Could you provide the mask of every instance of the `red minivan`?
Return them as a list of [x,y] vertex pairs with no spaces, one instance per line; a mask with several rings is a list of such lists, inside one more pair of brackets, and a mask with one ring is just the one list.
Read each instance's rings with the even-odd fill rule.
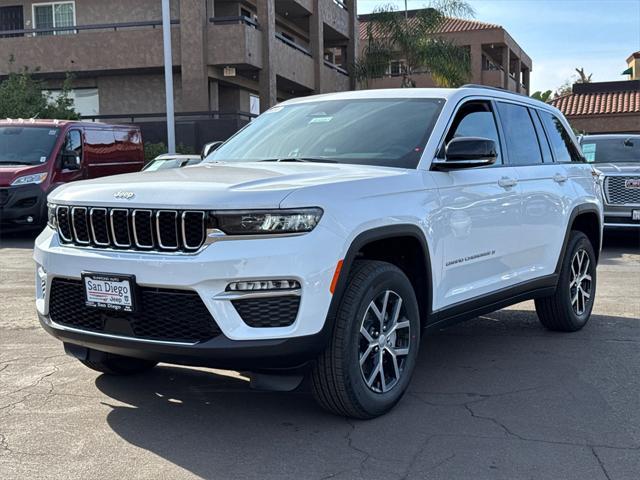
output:
[[73,181],[123,173],[138,172],[144,165],[144,154],[141,134],[138,127],[74,121],[42,120],[9,120],[0,120],[0,229],[12,229],[17,227],[44,226],[47,219],[46,197],[56,186]]

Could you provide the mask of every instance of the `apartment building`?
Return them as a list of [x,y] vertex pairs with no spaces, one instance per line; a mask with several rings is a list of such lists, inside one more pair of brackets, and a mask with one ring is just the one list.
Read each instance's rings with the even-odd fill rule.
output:
[[[458,45],[469,49],[471,58],[471,77],[468,82],[490,86],[530,95],[530,73],[532,69],[532,60],[504,28],[499,25],[472,20],[456,18],[448,18],[434,35],[451,41]],[[401,86],[404,61],[399,53],[390,63],[386,75],[369,82],[369,88],[395,88]],[[367,26],[373,15],[359,15],[359,26],[360,48],[365,49],[368,38]],[[412,77],[418,87],[431,87],[436,86],[427,70]],[[409,10],[407,14],[408,22],[418,28],[417,10]],[[403,10],[398,15],[406,15]]]
[[[190,135],[203,138],[186,138],[186,143],[198,144],[210,139],[224,138],[248,121],[252,116],[287,98],[315,93],[348,90],[355,86],[346,69],[357,53],[357,20],[355,0],[171,0],[174,91],[178,138]],[[36,0],[0,0],[0,77],[24,66],[35,69],[53,91],[59,89],[66,74],[73,73],[73,95],[80,113],[87,117],[161,124],[165,103],[161,17],[161,0],[84,0],[43,2]],[[194,122],[201,126],[205,119],[207,132],[200,136]],[[215,126],[216,132],[208,133]]]

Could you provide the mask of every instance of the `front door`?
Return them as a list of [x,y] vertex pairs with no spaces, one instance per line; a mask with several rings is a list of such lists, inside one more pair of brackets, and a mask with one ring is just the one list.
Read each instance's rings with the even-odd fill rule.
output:
[[434,228],[438,230],[436,236],[442,244],[444,256],[441,266],[435,266],[441,274],[434,292],[434,311],[513,285],[514,266],[519,253],[521,232],[520,192],[516,170],[504,163],[498,125],[493,102],[486,100],[470,100],[460,107],[445,137],[445,144],[455,137],[480,137],[494,140],[498,146],[498,158],[494,166],[455,170],[447,172],[431,172],[438,186],[442,206],[434,220]]

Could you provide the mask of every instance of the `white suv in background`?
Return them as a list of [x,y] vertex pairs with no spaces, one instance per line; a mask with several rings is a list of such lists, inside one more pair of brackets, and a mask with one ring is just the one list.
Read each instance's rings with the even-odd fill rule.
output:
[[43,329],[64,342],[66,351],[97,371],[114,374],[139,373],[161,362],[248,371],[256,388],[295,389],[307,373],[320,405],[338,414],[360,418],[371,418],[390,410],[408,387],[423,333],[531,298],[543,325],[551,330],[576,331],[587,323],[593,306],[603,219],[600,184],[590,165],[586,164],[567,122],[555,108],[535,100],[495,89],[469,86],[458,89],[413,89],[360,91],[299,98],[274,107],[222,145],[198,166],[96,179],[65,185],[49,195],[49,225],[36,241],[34,256],[37,266],[37,309]]

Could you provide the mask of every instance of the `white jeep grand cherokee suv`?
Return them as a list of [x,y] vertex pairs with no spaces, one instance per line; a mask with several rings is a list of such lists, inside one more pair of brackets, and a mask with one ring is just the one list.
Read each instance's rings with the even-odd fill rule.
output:
[[122,175],[68,184],[49,195],[49,225],[35,242],[37,309],[43,329],[64,342],[66,351],[91,368],[110,374],[129,374],[151,369],[157,362],[225,368],[249,372],[255,386],[283,390],[296,388],[306,373],[319,404],[338,414],[360,418],[372,418],[391,409],[407,388],[425,332],[532,298],[542,325],[552,330],[575,331],[586,325],[593,306],[602,227],[601,187],[590,165],[585,163],[568,123],[556,109],[532,99],[489,88],[467,86],[460,89],[413,89],[362,91],[298,98],[270,109],[216,150],[201,165],[179,169]]

